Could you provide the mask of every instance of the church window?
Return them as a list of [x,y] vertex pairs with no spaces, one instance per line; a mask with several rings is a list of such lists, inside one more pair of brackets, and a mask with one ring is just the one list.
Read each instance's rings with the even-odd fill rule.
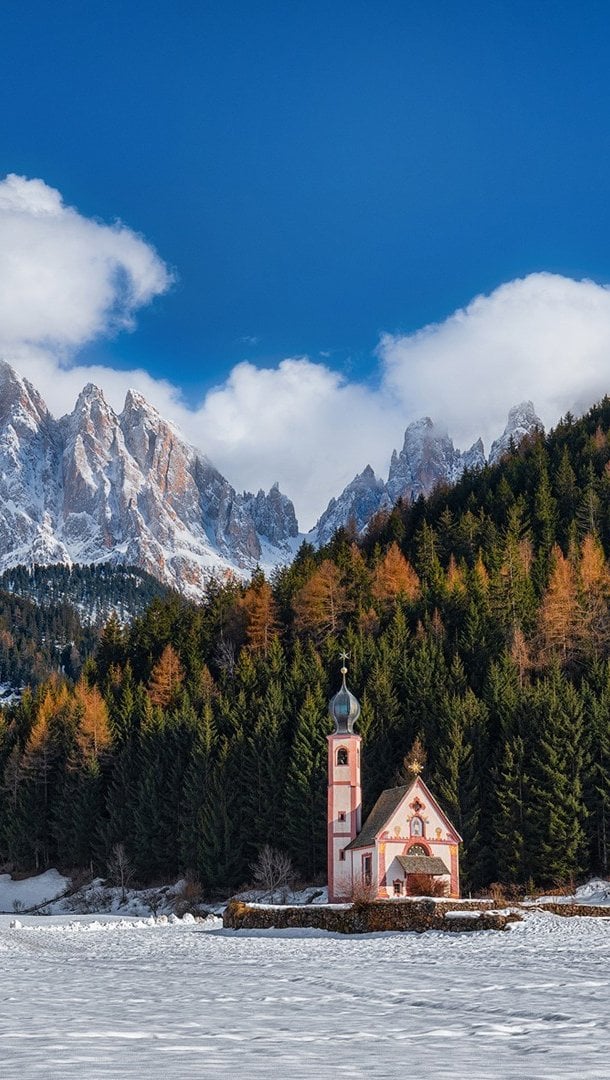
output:
[[346,850],[342,849],[339,852],[339,861],[345,861],[345,851]]
[[421,844],[415,844],[408,848],[408,856],[427,856],[428,852],[425,847]]
[[345,747],[341,747],[337,751],[336,760],[337,766],[344,766],[348,764],[348,752]]
[[363,857],[363,878],[365,886],[370,886],[372,882],[372,859],[371,854]]
[[399,879],[395,879],[393,883],[393,889],[394,895],[402,895],[402,883]]
[[338,814],[338,821],[341,822],[345,822],[346,820],[346,812],[341,810]]
[[416,837],[424,837],[424,824],[421,818],[416,816],[411,819],[410,826],[410,835]]

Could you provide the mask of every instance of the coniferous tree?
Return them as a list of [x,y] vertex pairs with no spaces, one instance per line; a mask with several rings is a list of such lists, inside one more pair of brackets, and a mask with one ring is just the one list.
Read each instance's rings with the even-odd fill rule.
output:
[[326,864],[326,829],[327,735],[332,727],[328,715],[327,705],[320,686],[318,685],[308,691],[298,716],[294,739],[286,776],[285,836],[287,845],[296,865],[307,880],[314,880],[324,873]]
[[550,884],[554,881],[572,879],[580,873],[585,856],[585,824],[587,814],[583,796],[583,783],[586,761],[582,699],[577,690],[555,667],[549,678],[536,686],[532,696],[539,734],[531,753],[532,780],[528,816],[531,839],[530,857],[535,864],[537,879]]

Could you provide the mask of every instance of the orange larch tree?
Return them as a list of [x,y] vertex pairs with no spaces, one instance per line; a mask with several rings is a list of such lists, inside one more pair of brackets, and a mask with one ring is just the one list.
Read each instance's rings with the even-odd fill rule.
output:
[[149,698],[152,704],[164,708],[171,704],[183,683],[185,675],[183,667],[179,657],[172,645],[168,644],[164,648],[160,658],[153,668],[148,685]]
[[248,645],[253,652],[261,652],[266,656],[273,637],[279,632],[279,622],[277,608],[271,587],[267,581],[263,580],[251,585],[245,592],[242,603],[247,619],[246,632]]
[[83,678],[75,687],[74,694],[79,714],[79,726],[77,734],[77,742],[85,755],[97,757],[111,746],[111,734],[107,706],[97,687],[89,685]]
[[396,542],[393,542],[375,569],[372,590],[373,598],[383,605],[389,605],[401,597],[410,602],[416,600],[420,593],[420,581],[418,575],[402,553]]
[[579,568],[579,597],[580,605],[579,636],[584,654],[598,656],[606,652],[610,641],[610,576],[603,549],[598,539],[592,534],[587,534],[581,544]]
[[579,610],[576,575],[572,564],[556,544],[552,551],[551,570],[548,585],[543,597],[539,615],[540,639],[543,662],[548,662],[553,656],[557,656],[562,664],[567,664],[574,660],[578,650]]
[[342,583],[339,568],[329,559],[323,561],[310,578],[295,595],[293,606],[295,614],[295,624],[297,629],[306,631],[321,639],[338,633],[343,625],[342,619],[347,607],[346,591]]

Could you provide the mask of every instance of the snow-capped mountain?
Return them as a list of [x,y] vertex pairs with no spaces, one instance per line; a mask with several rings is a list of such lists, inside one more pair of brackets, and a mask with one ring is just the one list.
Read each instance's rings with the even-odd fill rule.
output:
[[536,413],[533,403],[529,401],[524,401],[509,411],[507,424],[502,435],[496,440],[492,444],[489,456],[489,464],[495,464],[513,447],[518,446],[523,439],[537,430],[544,431],[542,422]]
[[371,466],[367,465],[365,469],[348,485],[337,499],[331,499],[326,510],[318,521],[310,537],[317,546],[322,546],[328,542],[339,527],[344,526],[352,520],[358,532],[362,531],[374,513],[384,506],[391,506],[384,482],[376,476]]
[[[0,362],[0,573],[17,565],[69,563],[133,565],[196,598],[212,575],[245,574],[259,564],[267,569],[291,560],[301,539],[292,502],[274,485],[268,493],[238,493],[205,456],[186,443],[175,429],[141,395],[129,390],[122,413],[116,414],[97,387],[89,383],[81,393],[71,414],[55,420],[36,389],[4,362]],[[412,500],[429,493],[440,484],[454,484],[465,470],[485,465],[484,447],[480,439],[466,453],[455,448],[452,439],[427,417],[408,425],[401,450],[392,454],[387,482],[377,477],[369,464],[328,506],[307,538],[318,547],[328,542],[337,528],[352,522],[361,533],[377,510],[390,508],[400,498]],[[494,463],[524,436],[543,427],[530,401],[511,409],[504,434],[492,444],[489,462]]]
[[401,498],[411,502],[421,495],[428,496],[439,484],[455,484],[465,471],[483,467],[487,463],[494,464],[513,446],[517,446],[525,436],[544,428],[530,401],[514,407],[510,410],[506,427],[501,437],[493,442],[487,462],[482,440],[478,439],[468,451],[461,451],[455,448],[452,440],[444,430],[437,428],[429,416],[407,425],[402,450],[392,452],[387,482],[377,478],[370,465],[348,485],[338,498],[332,499],[309,535],[310,542],[320,546],[327,542],[338,528],[353,522],[359,532],[363,531],[374,513],[392,506]]
[[402,497],[413,501],[421,495],[427,495],[440,483],[455,483],[467,467],[474,467],[485,464],[483,445],[480,439],[466,454],[456,449],[451,438],[444,431],[439,431],[428,416],[409,425],[406,429],[402,451],[392,454],[386,490],[392,504]]
[[37,391],[6,363],[0,361],[0,571],[19,564],[84,563],[110,562],[138,566],[185,592],[198,596],[210,575],[251,569],[258,563],[268,566],[291,560],[297,543],[298,528],[292,504],[275,486],[268,494],[238,494],[205,457],[184,442],[179,434],[141,395],[129,391],[121,414],[117,416],[97,387],[89,384],[81,393],[72,414],[55,421]]

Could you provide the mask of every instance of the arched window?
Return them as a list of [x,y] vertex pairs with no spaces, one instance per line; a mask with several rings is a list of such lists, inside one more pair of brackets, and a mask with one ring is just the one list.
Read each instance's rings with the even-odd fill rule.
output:
[[408,856],[428,856],[428,852],[423,844],[415,844],[408,848]]
[[336,759],[336,764],[339,766],[344,766],[348,764],[348,752],[345,747],[341,747],[337,750]]
[[410,835],[413,837],[424,837],[424,825],[423,820],[419,817],[416,816],[411,819],[410,826]]

